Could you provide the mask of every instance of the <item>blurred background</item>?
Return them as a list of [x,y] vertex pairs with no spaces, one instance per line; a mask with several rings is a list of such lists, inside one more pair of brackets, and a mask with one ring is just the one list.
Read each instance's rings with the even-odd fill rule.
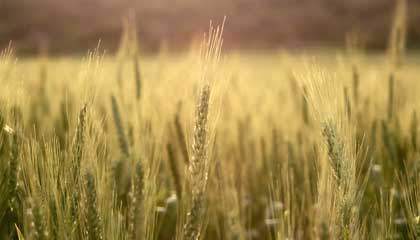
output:
[[[356,34],[367,49],[382,49],[386,47],[395,8],[395,0],[226,0],[66,0],[0,0],[0,47],[5,48],[11,40],[18,53],[25,54],[35,54],[42,48],[48,48],[49,54],[62,54],[82,52],[95,47],[100,39],[103,47],[112,51],[117,49],[121,36],[124,17],[130,12],[134,13],[141,50],[145,52],[156,52],[163,46],[170,50],[178,50],[187,48],[193,39],[201,38],[203,32],[207,31],[210,19],[217,23],[222,21],[224,14],[227,18],[224,36],[224,46],[228,49],[266,49],[282,47],[293,48],[303,48],[323,46],[343,46],[350,33]],[[407,41],[408,47],[420,46],[420,0],[408,0],[408,18]]]

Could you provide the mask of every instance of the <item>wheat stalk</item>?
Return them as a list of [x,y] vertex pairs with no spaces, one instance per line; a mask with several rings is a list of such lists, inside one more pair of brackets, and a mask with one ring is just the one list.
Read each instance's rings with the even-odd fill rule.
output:
[[167,143],[166,148],[167,151],[169,164],[172,175],[175,188],[177,196],[177,199],[181,199],[182,197],[182,189],[181,180],[178,168],[178,164],[176,159],[172,145],[169,143]]
[[202,87],[196,110],[191,159],[189,166],[190,182],[192,193],[192,205],[190,210],[187,215],[187,221],[184,227],[184,239],[195,240],[199,238],[201,225],[200,227],[203,210],[204,193],[207,181],[207,139],[207,122],[210,92],[210,86],[207,84]]
[[388,82],[388,113],[387,111],[388,120],[392,120],[394,115],[395,99],[395,84],[394,75],[392,74],[390,74]]
[[[185,137],[180,120],[180,108],[179,108],[175,116],[174,122],[175,126],[175,128],[179,145],[180,146],[182,155],[186,164],[188,164],[189,160],[188,152],[187,147],[186,140],[185,142]],[[180,104],[179,106],[181,106]]]
[[141,77],[139,64],[138,57],[139,56],[135,55],[133,60],[134,66],[135,81],[136,99],[139,100],[140,100],[141,94],[141,88],[142,86],[141,81]]
[[397,0],[396,3],[395,12],[390,35],[389,50],[390,59],[391,63],[391,67],[396,68],[400,67],[403,61],[405,50],[407,30],[407,0]]
[[17,203],[17,195],[18,183],[19,161],[19,155],[20,149],[19,138],[17,134],[13,134],[12,136],[11,147],[9,164],[8,181],[8,189],[9,203],[10,209],[12,212],[16,210],[15,208]]
[[74,138],[72,151],[73,155],[74,163],[73,161],[74,166],[73,173],[73,179],[77,182],[78,177],[80,173],[81,159],[82,161],[83,153],[83,149],[85,145],[85,134],[87,109],[87,105],[85,104],[82,108],[79,113],[77,126],[76,129],[76,133]]
[[[315,118],[320,122],[322,136],[325,144],[329,162],[327,166],[321,165],[321,172],[318,187],[319,189],[318,204],[327,203],[332,205],[318,210],[326,214],[320,219],[321,225],[328,223],[330,217],[336,225],[333,232],[336,239],[348,239],[358,236],[360,230],[356,212],[359,207],[360,201],[360,196],[363,192],[362,187],[357,185],[356,178],[357,174],[356,167],[356,159],[357,161],[355,146],[356,138],[354,126],[350,124],[349,113],[348,107],[346,103],[348,96],[344,91],[340,91],[344,87],[325,71],[315,65],[311,65],[308,69],[307,75],[300,76],[306,82],[305,86],[309,86],[307,97],[309,102],[312,103]],[[329,172],[332,172],[332,176],[335,181],[331,184],[329,180],[330,176]]]
[[86,194],[87,220],[86,225],[87,223],[87,235],[88,239],[93,240],[99,240],[103,239],[102,228],[102,221],[98,211],[98,204],[96,188],[94,177],[90,172],[85,175],[86,183],[85,188]]
[[131,190],[129,194],[130,202],[129,216],[128,229],[129,239],[136,239],[143,238],[143,223],[142,219],[140,215],[143,203],[144,193],[144,171],[141,162],[137,162],[136,164],[134,177],[133,177],[131,186]]
[[127,139],[123,125],[117,101],[115,97],[116,96],[111,96],[111,104],[114,121],[117,132],[120,149],[124,156],[127,157],[129,156],[129,147]]

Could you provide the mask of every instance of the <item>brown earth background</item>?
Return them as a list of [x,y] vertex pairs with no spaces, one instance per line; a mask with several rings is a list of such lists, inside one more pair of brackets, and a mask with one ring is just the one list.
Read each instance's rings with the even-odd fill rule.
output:
[[[209,21],[220,22],[226,14],[227,20],[224,36],[225,49],[262,49],[283,47],[294,48],[321,46],[344,46],[346,33],[357,30],[369,49],[380,49],[386,47],[395,4],[395,0],[229,0],[106,0],[0,0],[0,48],[6,47],[11,40],[19,53],[36,53],[40,45],[47,45],[51,53],[60,54],[82,52],[94,47],[100,38],[102,46],[113,51],[117,48],[122,29],[122,19],[130,11],[135,11],[138,34],[142,50],[154,52],[164,45],[173,51],[187,47],[193,39],[199,36],[208,29]],[[420,0],[408,0],[408,47],[420,46]]]

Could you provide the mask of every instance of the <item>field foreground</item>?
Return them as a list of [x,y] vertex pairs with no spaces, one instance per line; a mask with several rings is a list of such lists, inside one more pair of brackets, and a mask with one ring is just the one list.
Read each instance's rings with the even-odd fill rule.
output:
[[420,57],[416,54],[408,55],[400,67],[392,67],[385,55],[352,54],[336,51],[312,51],[307,54],[280,51],[268,53],[251,53],[233,52],[218,58],[220,48],[207,48],[207,55],[200,57],[196,50],[183,54],[173,55],[163,52],[157,56],[113,57],[94,50],[84,58],[54,58],[16,59],[10,51],[5,51],[0,60],[0,128],[0,239],[296,239],[415,239],[420,237],[420,150],[418,128]]

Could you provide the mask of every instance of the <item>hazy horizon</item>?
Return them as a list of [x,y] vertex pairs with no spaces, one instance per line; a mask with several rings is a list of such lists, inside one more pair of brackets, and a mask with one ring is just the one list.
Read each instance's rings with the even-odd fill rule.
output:
[[[51,53],[65,53],[82,52],[95,46],[100,38],[103,46],[111,51],[117,49],[122,30],[122,21],[130,11],[135,13],[138,37],[143,51],[157,51],[163,44],[171,50],[183,49],[188,46],[192,40],[202,35],[208,27],[210,19],[219,24],[225,15],[227,19],[224,34],[224,45],[226,49],[268,49],[281,47],[292,48],[304,48],[318,46],[344,46],[346,37],[351,32],[358,32],[361,39],[368,48],[378,48],[382,49],[386,47],[395,4],[395,0],[351,1],[325,0],[310,1],[306,0],[293,1],[287,0],[276,1],[272,0],[241,0],[229,1],[215,0],[210,2],[187,0],[168,1],[168,0],[143,1],[121,0],[92,0],[88,1],[78,0],[71,1],[59,0],[4,0],[0,5],[0,47],[5,48],[11,40],[19,53],[36,53],[40,45],[47,45]],[[420,26],[415,23],[420,21],[419,9],[420,1],[410,0],[408,16],[408,46],[415,46],[420,38]]]

